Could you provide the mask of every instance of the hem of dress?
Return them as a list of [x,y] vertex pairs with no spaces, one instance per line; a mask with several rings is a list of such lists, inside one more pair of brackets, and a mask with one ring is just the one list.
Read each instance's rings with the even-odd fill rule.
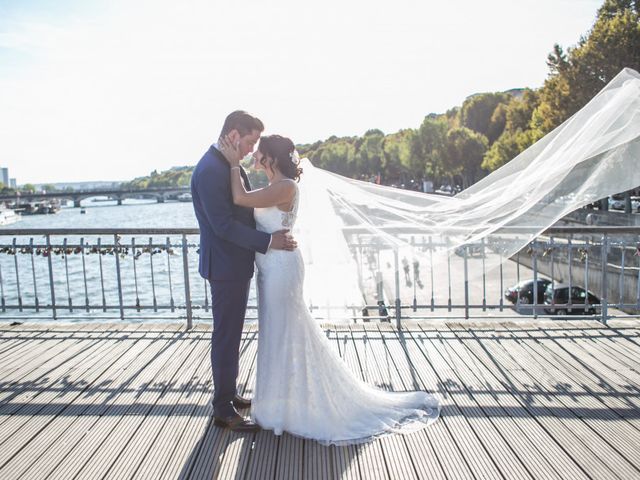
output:
[[412,414],[403,418],[387,428],[368,436],[355,438],[334,440],[327,440],[319,439],[285,430],[276,432],[275,429],[264,428],[265,431],[271,431],[275,436],[280,436],[286,433],[294,437],[314,441],[323,446],[339,446],[356,445],[370,443],[378,439],[386,436],[395,434],[408,435],[422,430],[432,424],[440,417],[441,406],[440,404],[436,407],[429,407],[421,410],[417,409],[419,413]]

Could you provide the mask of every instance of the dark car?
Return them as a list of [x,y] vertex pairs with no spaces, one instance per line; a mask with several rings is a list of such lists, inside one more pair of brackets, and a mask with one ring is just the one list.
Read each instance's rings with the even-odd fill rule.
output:
[[[534,304],[534,279],[525,280],[509,288],[505,292],[505,298],[512,303],[516,304],[518,300],[518,291],[520,298],[520,304]],[[547,286],[551,284],[551,280],[540,278],[537,281],[537,303],[542,305]]]
[[[593,315],[599,312],[595,305],[601,305],[601,300],[593,294],[578,286],[571,286],[571,300],[569,303],[569,286],[564,284],[557,284],[552,287],[550,283],[545,291],[544,302],[549,307],[545,307],[545,312],[551,315],[564,315],[568,314],[581,315]],[[571,308],[566,306],[556,307],[555,305],[569,304],[573,304]]]

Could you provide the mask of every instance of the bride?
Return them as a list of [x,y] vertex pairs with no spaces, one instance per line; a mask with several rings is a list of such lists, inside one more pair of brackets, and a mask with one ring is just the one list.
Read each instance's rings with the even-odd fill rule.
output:
[[[267,254],[256,254],[259,332],[255,394],[252,404],[252,419],[263,428],[271,430],[277,435],[287,432],[293,435],[316,440],[324,445],[366,442],[386,433],[414,431],[436,421],[441,409],[437,397],[425,392],[388,392],[377,389],[358,379],[334,350],[306,306],[303,298],[304,264],[300,250],[288,251],[269,249]],[[278,135],[262,137],[254,156],[254,167],[265,171],[270,184],[262,189],[246,191],[241,177],[240,152],[226,139],[222,140],[222,150],[230,165],[231,185],[234,204],[254,208],[257,228],[268,233],[293,228],[296,221],[299,199],[298,181],[302,173],[293,142],[289,139]]]

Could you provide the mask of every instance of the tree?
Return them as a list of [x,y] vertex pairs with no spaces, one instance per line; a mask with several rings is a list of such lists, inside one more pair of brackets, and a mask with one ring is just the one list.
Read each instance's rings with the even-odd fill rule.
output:
[[32,193],[36,191],[36,187],[32,184],[31,183],[27,183],[22,186],[21,190],[25,192],[30,192]]
[[446,169],[452,174],[459,174],[463,177],[464,188],[474,183],[480,176],[482,162],[489,142],[485,136],[465,127],[450,129],[446,136]]
[[358,172],[368,175],[374,175],[380,173],[382,169],[383,155],[383,151],[382,146],[384,138],[384,134],[379,130],[369,130],[364,137],[357,142],[357,147],[354,159],[356,166]]
[[570,49],[565,53],[559,45],[555,45],[547,61],[551,73],[540,92],[540,104],[533,114],[532,126],[544,134],[556,127],[581,108],[625,67],[640,69],[640,19],[639,2],[631,0],[606,0],[598,12],[596,22],[587,36],[583,37],[575,48]]
[[507,131],[489,148],[485,155],[481,166],[484,169],[490,171],[496,170],[514,158],[520,153],[534,143],[537,139],[535,130],[523,130],[519,129],[515,132]]
[[382,166],[386,181],[392,180],[396,180],[403,184],[406,180],[404,177],[410,172],[411,144],[412,138],[415,133],[414,130],[408,129],[386,136],[383,142],[383,164]]
[[435,116],[431,115],[426,117],[414,136],[412,136],[410,150],[411,154],[411,158],[409,166],[412,174],[417,178],[421,178],[425,175],[435,180],[446,173],[442,162],[446,148],[446,143],[447,123]]
[[484,93],[469,97],[464,102],[460,111],[460,125],[485,135],[488,139],[489,143],[493,143],[499,136],[504,128],[505,120],[504,112],[501,110],[494,118],[494,114],[499,105],[509,103],[511,96],[503,93]]

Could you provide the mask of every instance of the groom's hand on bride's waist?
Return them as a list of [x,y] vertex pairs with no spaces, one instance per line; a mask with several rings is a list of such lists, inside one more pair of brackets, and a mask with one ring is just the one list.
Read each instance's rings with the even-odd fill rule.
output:
[[281,231],[274,232],[271,236],[271,242],[269,247],[270,249],[285,250],[291,251],[297,249],[297,243],[293,237],[289,232],[289,230],[279,230]]

